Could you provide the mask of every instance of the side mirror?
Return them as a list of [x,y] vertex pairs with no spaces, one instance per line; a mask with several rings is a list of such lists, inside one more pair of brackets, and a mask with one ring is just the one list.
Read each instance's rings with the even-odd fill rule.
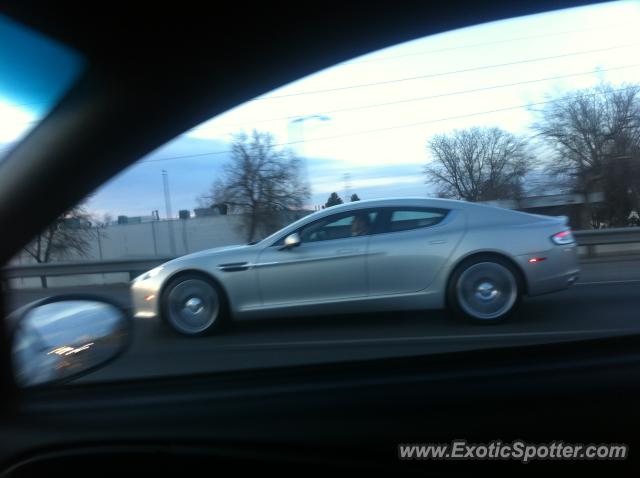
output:
[[280,247],[280,250],[290,249],[291,248],[299,246],[301,243],[301,239],[299,234],[297,233],[292,233],[285,238],[283,246]]
[[43,299],[23,307],[9,316],[9,323],[13,324],[12,345],[12,358],[15,378],[18,385],[24,387],[55,383],[76,378],[104,365],[119,356],[126,348],[130,341],[131,333],[131,323],[124,311],[114,305],[102,301],[79,297],[68,296]]

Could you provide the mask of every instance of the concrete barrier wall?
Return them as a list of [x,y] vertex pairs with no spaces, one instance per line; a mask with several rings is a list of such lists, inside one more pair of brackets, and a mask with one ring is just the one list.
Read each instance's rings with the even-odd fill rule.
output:
[[[242,216],[213,216],[184,220],[161,221],[129,225],[118,225],[98,230],[100,236],[101,256],[99,251],[94,251],[94,255],[91,259],[107,260],[128,257],[148,257],[152,256],[163,257],[175,255],[182,255],[206,249],[245,242],[244,234],[241,229]],[[172,250],[171,235],[173,235],[173,246],[176,250]]]
[[[158,221],[139,224],[113,225],[105,228],[93,229],[88,255],[69,254],[63,261],[106,260],[129,258],[178,256],[211,248],[245,243],[241,216],[210,216],[184,220]],[[84,285],[94,285],[128,281],[128,274],[89,274],[81,276],[61,277],[49,277],[48,284],[53,287]],[[34,287],[40,287],[40,280],[36,278],[11,279],[10,288]],[[32,257],[23,252],[11,261],[9,265],[24,265],[37,263]],[[170,235],[173,233],[175,253],[172,251]]]
[[[93,229],[89,247],[86,255],[70,254],[63,259],[55,262],[63,262],[124,259],[179,256],[212,248],[247,243],[243,225],[244,217],[240,215],[220,215],[194,218],[184,220],[158,221],[135,224],[112,225],[104,228]],[[129,281],[128,274],[110,273],[108,274],[88,274],[80,276],[56,277],[48,277],[48,286],[53,287],[84,285],[95,285]],[[41,283],[39,278],[21,278],[8,281],[11,288],[40,287]],[[312,211],[295,211],[282,214],[282,224],[288,224],[306,215]],[[37,262],[24,251],[11,261],[9,265],[29,265]]]

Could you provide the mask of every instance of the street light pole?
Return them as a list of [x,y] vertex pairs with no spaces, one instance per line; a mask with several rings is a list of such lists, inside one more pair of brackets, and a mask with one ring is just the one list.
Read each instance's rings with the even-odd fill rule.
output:
[[[307,183],[309,182],[308,166],[304,148],[304,122],[315,120],[326,122],[332,120],[329,116],[318,114],[313,114],[309,115],[297,117],[289,121],[288,134],[288,143],[296,145],[297,154],[300,158],[302,162],[302,174]],[[294,134],[292,134],[292,126],[296,126],[299,127],[299,138],[293,139]]]
[[344,183],[344,189],[345,191],[344,196],[345,194],[344,201],[345,203],[350,201],[351,175],[348,173],[344,173],[343,177]]
[[[331,118],[325,115],[315,114],[310,115],[302,116],[290,120],[289,125],[290,127],[288,132],[289,136],[289,143],[296,144],[299,146],[297,148],[299,156],[305,158],[304,149],[304,122],[307,121],[316,120],[325,122],[331,120]],[[292,139],[291,129],[291,125],[295,125],[299,126],[300,130],[300,139]]]
[[172,214],[169,186],[168,179],[168,174],[166,170],[162,170],[163,181],[165,201],[166,212],[168,224],[168,228],[170,248],[172,256],[176,256],[176,247],[173,227]]

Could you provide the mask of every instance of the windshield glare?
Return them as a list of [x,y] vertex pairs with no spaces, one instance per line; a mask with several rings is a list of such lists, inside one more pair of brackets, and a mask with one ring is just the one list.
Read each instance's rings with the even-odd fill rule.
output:
[[[639,3],[624,0],[475,25],[393,46],[333,66],[252,99],[193,128],[138,161],[48,226],[12,260],[7,299],[12,311],[37,298],[71,291],[104,294],[133,315],[137,333],[129,353],[78,381],[95,381],[429,354],[575,340],[637,332],[640,278],[640,80]],[[0,17],[0,150],[10,151],[71,87],[82,69],[82,58],[59,45]]]
[[0,162],[22,138],[39,123],[76,81],[84,68],[83,60],[77,53],[58,43],[20,25],[1,15],[0,17]]

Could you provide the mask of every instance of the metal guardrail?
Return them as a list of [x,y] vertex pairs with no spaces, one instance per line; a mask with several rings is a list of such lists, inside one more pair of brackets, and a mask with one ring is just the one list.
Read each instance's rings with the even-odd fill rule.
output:
[[[173,257],[160,257],[158,258],[131,258],[114,260],[60,263],[37,264],[6,267],[2,269],[3,280],[34,277],[47,277],[92,274],[109,273],[128,273],[130,279],[165,262],[170,261]],[[587,256],[595,256],[595,246],[634,243],[640,243],[640,227],[630,227],[628,228],[615,228],[591,230],[583,230],[573,231],[579,246],[587,246]]]
[[4,280],[20,278],[39,277],[46,277],[108,273],[128,273],[130,279],[144,272],[172,259],[172,257],[161,257],[157,258],[133,258],[103,261],[94,261],[59,263],[33,264],[17,266],[9,266],[2,269],[2,275]]
[[588,230],[582,230],[572,231],[579,245],[589,246],[590,245],[596,245],[619,244],[640,242],[640,227],[630,227],[626,228],[612,228]]
[[579,246],[586,246],[586,257],[593,257],[597,255],[596,250],[596,246],[603,245],[612,245],[623,244],[640,243],[640,227],[630,227],[626,228],[613,228],[572,231]]

